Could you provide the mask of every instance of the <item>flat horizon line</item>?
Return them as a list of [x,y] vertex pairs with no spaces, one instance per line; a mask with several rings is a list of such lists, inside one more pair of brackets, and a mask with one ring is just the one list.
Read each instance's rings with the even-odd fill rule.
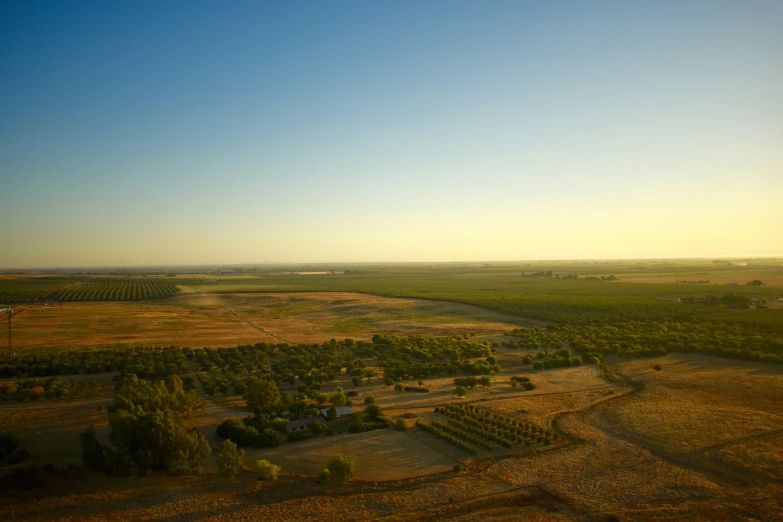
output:
[[633,257],[579,258],[547,258],[503,260],[462,260],[440,261],[324,261],[296,262],[292,261],[280,262],[206,263],[180,264],[108,265],[31,266],[25,267],[0,267],[0,271],[7,273],[30,271],[89,270],[152,269],[183,268],[203,268],[244,267],[329,266],[335,265],[352,266],[368,265],[389,266],[409,265],[484,264],[500,263],[504,264],[523,263],[558,262],[584,262],[629,261],[627,262],[685,260],[689,261],[710,260],[767,260],[783,259],[783,253],[774,255],[690,256]]

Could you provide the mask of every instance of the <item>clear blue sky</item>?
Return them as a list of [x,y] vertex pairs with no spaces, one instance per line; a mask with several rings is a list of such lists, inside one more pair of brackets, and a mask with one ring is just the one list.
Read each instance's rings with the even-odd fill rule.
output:
[[1,1],[0,19],[0,267],[343,261],[422,261],[783,254],[783,1],[763,1],[385,2]]

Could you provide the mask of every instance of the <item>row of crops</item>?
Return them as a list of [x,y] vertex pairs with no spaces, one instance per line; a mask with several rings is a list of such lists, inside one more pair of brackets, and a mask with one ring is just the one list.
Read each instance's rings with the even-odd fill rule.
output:
[[71,277],[63,278],[42,277],[38,278],[0,279],[0,303],[9,304],[38,302],[50,298],[63,302],[84,301],[132,301],[156,299],[172,296],[180,292],[179,281],[175,279],[165,278],[123,277],[95,277],[86,279]]
[[181,292],[183,288],[193,291],[215,293],[230,293],[315,290],[315,288],[298,285],[280,284],[270,285],[256,278],[237,279],[203,278],[139,277],[72,277],[48,277],[6,278],[0,279],[0,303],[6,304],[29,303],[38,302],[50,298],[63,302],[88,301],[133,301],[157,299],[173,296]]
[[158,278],[141,278],[125,277],[121,278],[107,277],[100,277],[87,280],[78,285],[67,288],[57,294],[57,299],[61,301],[133,301],[164,298],[172,296],[180,291],[175,280]]
[[535,444],[549,445],[558,436],[551,431],[524,420],[514,419],[470,405],[448,405],[443,407],[435,408],[435,412],[444,415],[448,418],[447,422],[434,421],[428,424],[417,422],[416,426],[440,439],[453,445],[471,454],[477,454],[477,446],[490,451],[498,446],[511,448],[515,445],[533,446]]
[[25,303],[30,303],[44,300],[51,295],[70,287],[78,284],[79,280],[74,278],[58,277],[40,277],[38,278],[0,279],[0,303],[6,304]]

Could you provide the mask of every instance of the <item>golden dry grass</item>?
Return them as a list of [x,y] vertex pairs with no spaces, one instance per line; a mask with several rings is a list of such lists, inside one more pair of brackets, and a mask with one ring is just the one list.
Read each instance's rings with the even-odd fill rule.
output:
[[747,469],[774,479],[783,480],[783,434],[773,438],[750,441],[744,444],[739,444],[723,448],[715,452],[716,458],[739,468]]
[[18,350],[46,347],[75,347],[154,346],[229,347],[260,342],[321,342],[334,338],[368,339],[375,333],[437,335],[472,333],[483,334],[501,332],[515,327],[543,323],[469,305],[412,299],[390,298],[354,293],[299,293],[293,294],[183,295],[164,300],[145,302],[66,303],[58,305],[31,305],[15,319],[14,329],[15,343]]
[[535,395],[480,403],[482,406],[495,411],[529,421],[542,426],[549,426],[554,415],[563,412],[573,412],[581,410],[592,404],[602,400],[606,400],[616,396],[624,391],[620,386],[611,388],[582,392],[565,393],[554,395],[537,396]]
[[[617,365],[618,371],[644,383],[646,388],[626,399],[621,399],[607,413],[607,418],[625,433],[639,437],[666,450],[685,453],[708,446],[783,427],[783,369],[774,366],[693,355],[672,355],[665,358],[627,361]],[[659,372],[652,371],[652,365],[660,363],[664,369]]]

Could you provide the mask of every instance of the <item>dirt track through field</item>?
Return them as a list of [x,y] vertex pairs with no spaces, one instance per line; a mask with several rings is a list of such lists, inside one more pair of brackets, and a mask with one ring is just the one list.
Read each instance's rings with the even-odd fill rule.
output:
[[[783,435],[783,429],[776,429],[707,446],[683,455],[675,454],[657,447],[638,437],[632,437],[618,432],[603,418],[600,423],[591,422],[591,427],[600,431],[607,438],[605,444],[612,446],[614,442],[634,445],[645,455],[641,461],[580,475],[521,484],[494,476],[493,469],[505,461],[518,461],[521,465],[526,457],[510,455],[500,461],[475,472],[484,480],[493,478],[511,487],[498,492],[472,498],[469,503],[484,502],[515,494],[537,490],[557,500],[584,520],[601,520],[594,515],[595,509],[571,495],[564,495],[558,492],[558,488],[567,490],[585,483],[646,469],[652,474],[652,470],[662,465],[662,461],[667,461],[677,469],[710,477],[720,483],[735,487],[757,487],[765,483],[783,484],[783,480],[774,479],[749,470],[737,468],[733,466],[698,463],[699,458],[725,448]],[[614,399],[626,398],[643,390],[646,385],[619,374],[623,384],[633,386],[627,392],[605,397],[583,408],[559,412],[551,416],[553,425],[566,416],[576,416],[596,410]],[[453,509],[447,504],[434,506],[426,512],[411,510],[408,515],[421,514],[425,520],[444,510]],[[568,451],[572,444],[552,450],[556,452]],[[399,512],[387,518],[405,517],[406,512]],[[573,392],[546,395],[565,395]],[[604,501],[599,496],[596,501]]]
[[[596,416],[592,417],[591,427],[599,430],[609,438],[629,443],[646,451],[655,457],[654,460],[616,468],[616,469],[580,478],[577,480],[591,479],[624,473],[636,469],[654,465],[662,459],[673,464],[699,473],[706,474],[723,482],[729,479],[739,480],[742,485],[757,485],[764,482],[783,484],[783,480],[776,479],[764,476],[751,470],[742,469],[724,464],[716,465],[698,462],[699,457],[711,454],[721,449],[774,437],[783,434],[783,429],[776,429],[703,447],[685,454],[679,454],[664,449],[642,438],[619,431],[601,411]],[[594,410],[608,400],[622,397],[626,398],[645,389],[646,385],[641,382],[635,381],[629,376],[617,374],[621,381],[634,388],[629,392],[602,400],[588,406],[584,411]],[[572,479],[563,479],[550,483],[569,483]],[[579,413],[574,411],[564,413]]]
[[265,335],[273,338],[283,343],[291,344],[290,342],[275,335],[258,326],[250,321],[244,318],[228,307],[224,306],[220,308],[222,308],[228,312],[247,324],[252,328],[260,332]]

